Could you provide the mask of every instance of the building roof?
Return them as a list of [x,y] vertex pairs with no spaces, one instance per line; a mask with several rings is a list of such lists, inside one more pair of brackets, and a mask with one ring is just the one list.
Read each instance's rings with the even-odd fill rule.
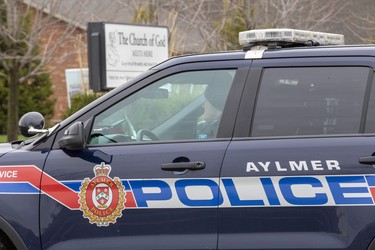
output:
[[117,1],[99,0],[82,0],[78,1],[74,0],[70,0],[58,1],[54,0],[50,1],[44,0],[22,0],[27,4],[42,10],[52,15],[61,20],[74,24],[82,29],[87,30],[87,22],[113,22],[126,23],[130,22],[131,16],[131,11],[123,4]]

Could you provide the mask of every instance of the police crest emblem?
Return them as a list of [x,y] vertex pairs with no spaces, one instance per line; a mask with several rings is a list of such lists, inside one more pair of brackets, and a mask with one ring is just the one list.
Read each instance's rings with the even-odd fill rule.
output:
[[111,166],[103,162],[99,165],[94,166],[95,177],[91,179],[85,178],[81,185],[79,195],[80,210],[83,211],[83,217],[88,219],[91,224],[97,224],[97,226],[107,226],[111,223],[116,223],[117,218],[122,217],[122,211],[125,207],[124,204],[126,200],[125,195],[124,187],[118,177],[110,178],[109,174],[111,170]]

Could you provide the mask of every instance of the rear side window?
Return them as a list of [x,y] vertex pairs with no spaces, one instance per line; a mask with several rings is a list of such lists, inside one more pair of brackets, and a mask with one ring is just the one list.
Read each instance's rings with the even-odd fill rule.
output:
[[350,134],[359,133],[361,119],[362,109],[368,77],[370,72],[369,68],[363,67],[312,67],[310,68],[269,68],[264,70],[258,96],[251,134],[252,137],[273,136],[323,135],[342,134]]

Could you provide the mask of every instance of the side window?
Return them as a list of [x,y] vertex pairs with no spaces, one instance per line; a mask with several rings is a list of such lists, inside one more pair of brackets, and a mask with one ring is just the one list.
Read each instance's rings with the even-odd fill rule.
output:
[[141,141],[151,141],[196,140],[201,140],[211,138],[215,138],[220,122],[223,109],[235,74],[235,70],[211,70],[209,71],[192,71],[175,74],[159,80],[131,95],[121,101],[95,117],[91,133],[90,144],[96,144],[119,143]]
[[255,137],[266,136],[287,136],[310,135],[351,134],[359,132],[363,104],[366,87],[370,70],[365,67],[318,67],[314,68],[269,68],[264,70],[258,97],[252,128],[251,136]]

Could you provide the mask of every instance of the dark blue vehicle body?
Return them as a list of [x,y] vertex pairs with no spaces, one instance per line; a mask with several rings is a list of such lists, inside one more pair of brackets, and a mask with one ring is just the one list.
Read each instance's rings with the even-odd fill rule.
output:
[[[370,164],[360,163],[360,159],[375,154],[375,109],[374,90],[375,46],[342,46],[267,50],[259,60],[245,59],[246,52],[233,52],[177,57],[156,66],[141,76],[108,93],[65,120],[49,136],[22,144],[17,142],[0,146],[0,229],[12,242],[17,249],[375,249],[375,190],[375,168]],[[94,117],[138,91],[160,79],[177,73],[218,69],[232,69],[236,72],[224,109],[217,138],[204,140],[150,141],[127,143],[89,145],[79,150],[62,149],[58,142],[70,126],[78,121],[84,124],[85,137],[89,136]],[[363,100],[357,105],[361,110],[358,121],[358,131],[354,133],[299,135],[254,136],[257,103],[265,70],[272,68],[321,68],[326,67],[365,68],[367,73]],[[78,204],[85,180],[91,184],[96,174],[94,167],[103,163],[111,166],[109,175],[117,185],[123,184],[126,199],[125,206],[115,221],[103,226],[83,216],[83,207]],[[184,162],[204,162],[204,169],[197,170],[165,171],[160,167],[164,164],[179,162],[182,158]],[[270,126],[262,125],[267,130]]]

